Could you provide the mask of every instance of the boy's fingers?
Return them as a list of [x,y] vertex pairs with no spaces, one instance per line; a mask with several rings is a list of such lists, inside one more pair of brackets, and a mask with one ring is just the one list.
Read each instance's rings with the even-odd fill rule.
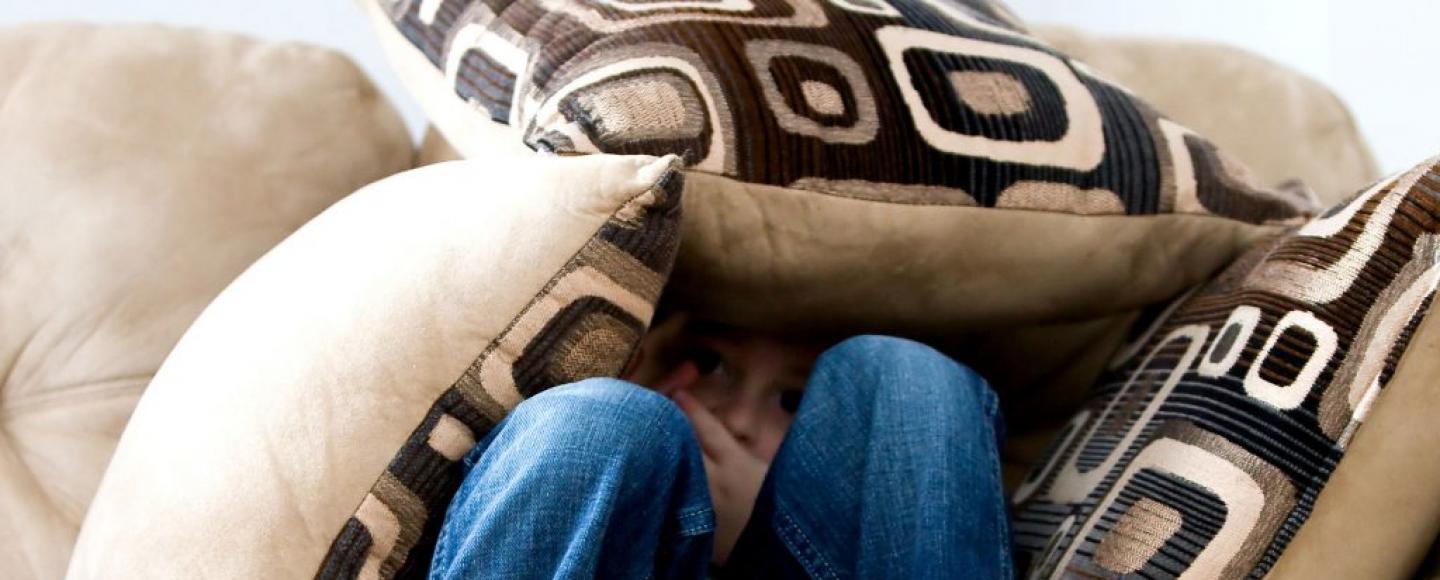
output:
[[676,392],[687,387],[699,378],[699,372],[694,362],[684,361],[673,369],[658,382],[655,390],[668,397],[673,397]]
[[[719,472],[719,468],[715,461],[707,455],[702,454],[702,460],[707,476],[707,481],[711,482],[715,481],[715,474]],[[716,493],[712,485],[712,496]]]
[[720,460],[730,457],[732,453],[741,450],[740,446],[725,426],[707,409],[684,390],[677,390],[673,396],[682,411],[690,420],[704,452]]

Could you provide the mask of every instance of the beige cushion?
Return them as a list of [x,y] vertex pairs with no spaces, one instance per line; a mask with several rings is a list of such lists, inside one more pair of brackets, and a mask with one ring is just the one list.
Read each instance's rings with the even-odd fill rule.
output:
[[[683,308],[734,325],[792,331],[797,320],[813,333],[883,332],[941,339],[1050,321],[1062,312],[1074,317],[1125,312],[1161,300],[1206,279],[1216,267],[1271,230],[1223,220],[1197,220],[1187,216],[1078,216],[1060,213],[1006,212],[983,208],[953,208],[943,212],[917,204],[877,208],[875,203],[840,197],[818,196],[792,189],[744,183],[693,171],[686,180],[684,239],[670,294]],[[460,157],[433,129],[425,137],[419,158],[421,164]],[[987,308],[955,308],[959,297],[982,297]],[[1006,376],[996,385],[1007,388],[1024,378]],[[955,248],[933,248],[938,240],[951,240]],[[887,233],[883,240],[860,235],[881,230]],[[1115,288],[1114,280],[1130,281],[1126,288]],[[1075,273],[1080,262],[1085,275]]]
[[0,377],[0,574],[10,578],[57,578],[64,572],[73,540],[119,434],[150,377],[195,316],[245,266],[303,222],[355,187],[407,167],[411,147],[399,118],[353,64],[335,52],[292,44],[261,43],[231,35],[149,26],[46,25],[0,28],[0,209]]
[[[1317,499],[1315,509],[1273,571],[1276,578],[1318,579],[1375,578],[1440,578],[1440,560],[1434,540],[1440,532],[1440,431],[1435,424],[1440,410],[1440,316],[1430,314],[1417,327],[1382,395],[1375,401],[1364,426],[1358,430],[1344,458]],[[1431,559],[1422,567],[1428,549]]]
[[1204,135],[1247,164],[1259,181],[1270,185],[1297,178],[1315,191],[1324,206],[1333,205],[1381,176],[1376,163],[1348,110],[1326,86],[1289,68],[1240,49],[1207,42],[1099,36],[1067,27],[1036,27],[1037,35],[1145,98],[1172,118]]
[[1281,578],[1401,578],[1420,562],[1440,526],[1440,439],[1433,425],[1440,401],[1434,378],[1440,353],[1440,327],[1431,305],[1440,276],[1440,157],[1379,183],[1294,232],[1255,247],[1214,279],[1190,292],[1152,320],[1112,358],[1111,369],[1059,435],[1048,456],[1016,489],[1015,539],[1020,558],[1034,574],[1103,577],[1133,573],[1235,578],[1274,571]]
[[620,372],[648,324],[678,243],[679,181],[675,158],[595,156],[568,159],[527,154],[435,165],[399,174],[364,188],[321,214],[254,264],[219,296],[193,324],[157,374],[125,431],[82,529],[69,572],[70,578],[289,578],[331,575],[392,576],[408,562],[425,569],[431,546],[416,547],[427,526],[435,527],[459,482],[455,463],[520,399],[552,385]]
[[1094,317],[1135,309],[1201,281],[1257,239],[1303,219],[1311,200],[1255,186],[1246,169],[1205,140],[1069,58],[1030,37],[991,1],[912,0],[875,6],[864,2],[804,3],[787,17],[761,10],[718,15],[671,3],[643,11],[616,11],[582,3],[523,0],[494,7],[475,0],[438,5],[416,0],[361,0],[396,67],[441,132],[468,158],[516,148],[518,142],[562,153],[678,153],[687,160],[686,226],[670,296],[697,313],[737,325],[820,331],[901,333],[921,336]]

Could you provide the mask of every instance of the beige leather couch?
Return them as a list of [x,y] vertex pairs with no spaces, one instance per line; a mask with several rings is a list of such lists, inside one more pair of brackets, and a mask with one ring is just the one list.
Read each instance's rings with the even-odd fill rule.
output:
[[126,421],[153,373],[194,318],[244,268],[305,221],[359,186],[410,166],[413,147],[400,119],[354,64],[337,53],[308,46],[261,43],[233,35],[149,26],[42,25],[0,28],[0,368],[0,578],[61,578],[80,524]]
[[[0,442],[0,575],[10,578],[61,578],[80,522],[125,422],[150,377],[194,317],[240,270],[302,223],[358,186],[412,166],[412,144],[394,111],[352,63],[331,51],[290,44],[268,44],[224,34],[158,27],[49,24],[0,29],[0,238]],[[1044,33],[1053,43],[1151,99],[1156,105],[1249,162],[1266,181],[1299,179],[1326,187],[1316,195],[1331,203],[1377,177],[1376,167],[1344,107],[1323,86],[1267,61],[1226,47],[1155,40],[1114,40],[1054,28]],[[430,140],[423,157],[443,157],[442,144]]]

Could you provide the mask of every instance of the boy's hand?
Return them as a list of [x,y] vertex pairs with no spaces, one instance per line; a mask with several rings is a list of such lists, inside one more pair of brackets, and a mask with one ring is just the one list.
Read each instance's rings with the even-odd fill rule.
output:
[[767,462],[741,445],[719,419],[683,389],[674,392],[674,399],[692,424],[702,448],[704,462],[717,521],[713,558],[716,563],[724,564],[748,521],[769,466]]

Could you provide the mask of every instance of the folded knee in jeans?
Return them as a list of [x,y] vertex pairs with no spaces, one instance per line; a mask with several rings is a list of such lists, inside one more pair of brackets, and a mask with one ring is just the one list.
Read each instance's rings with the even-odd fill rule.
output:
[[977,374],[925,344],[893,337],[857,335],[830,348],[819,358],[790,432],[776,457],[756,509],[759,524],[740,540],[746,549],[767,550],[766,546],[784,546],[764,554],[783,568],[793,564],[815,577],[1009,577],[1005,504],[999,480],[998,436],[1002,431],[993,394]]
[[467,455],[465,477],[449,508],[436,547],[431,577],[492,578],[523,572],[528,577],[640,577],[651,568],[693,569],[697,577],[709,561],[708,536],[714,525],[698,442],[680,410],[661,394],[617,379],[591,379],[543,391],[523,402]]
[[848,379],[827,381],[827,387],[850,391],[838,396],[855,397],[872,404],[901,405],[911,408],[918,415],[941,412],[948,413],[955,409],[980,410],[992,416],[996,409],[995,396],[982,377],[969,368],[951,359],[928,345],[908,339],[887,336],[863,335],[847,339],[831,347],[818,360],[816,370],[817,375],[835,373]]
[[521,403],[507,420],[516,437],[536,446],[537,454],[546,446],[613,450],[614,455],[639,457],[674,455],[678,443],[690,428],[683,414],[673,403],[657,392],[622,380],[611,378],[592,378],[546,390]]

